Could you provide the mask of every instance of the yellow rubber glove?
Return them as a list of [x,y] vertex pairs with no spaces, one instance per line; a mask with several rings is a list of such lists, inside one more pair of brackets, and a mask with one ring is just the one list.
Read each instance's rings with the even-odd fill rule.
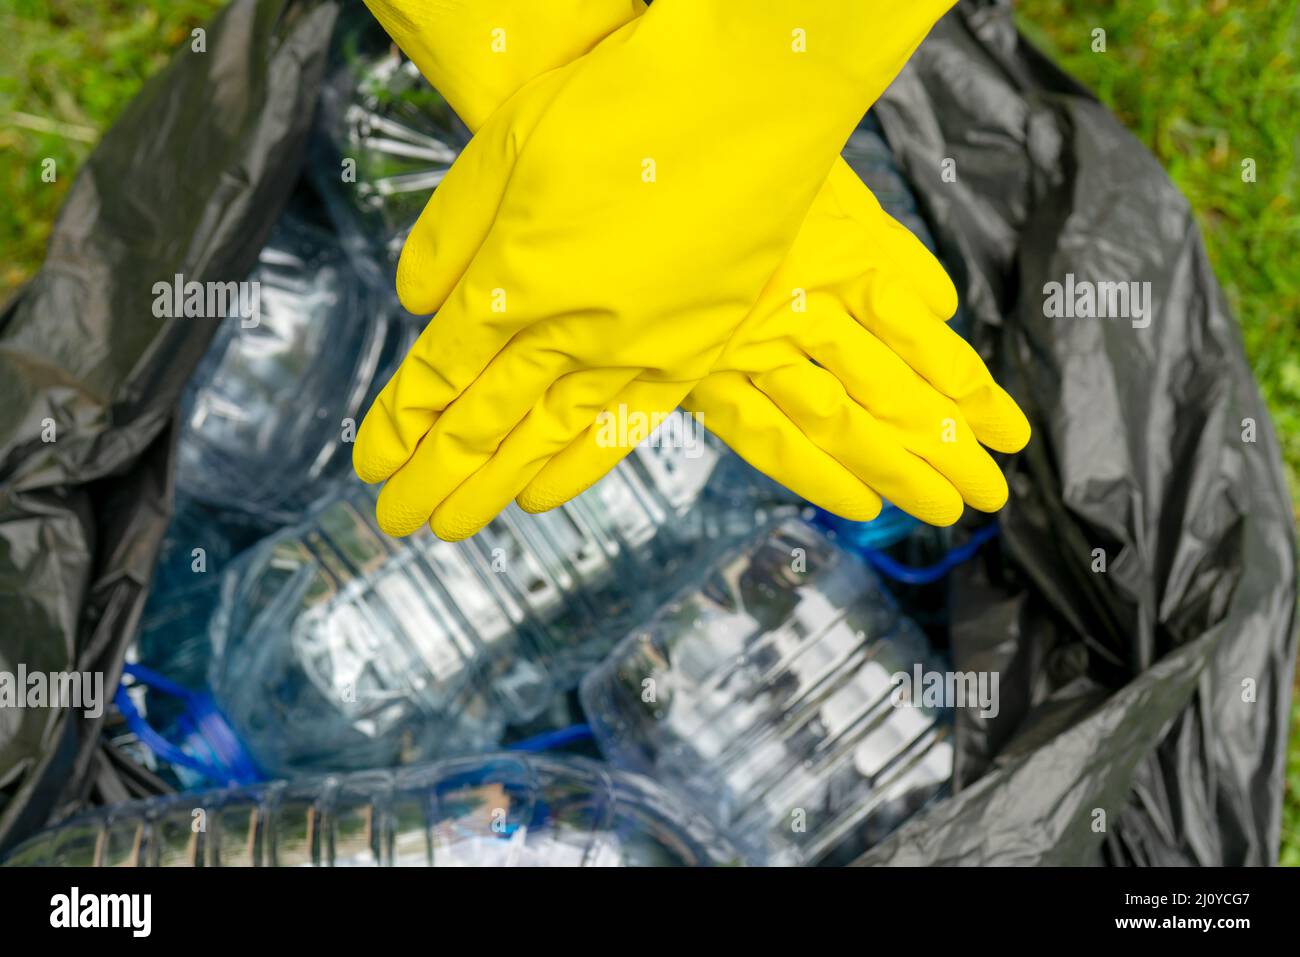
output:
[[[705,422],[755,463],[815,501],[851,517],[871,517],[879,503],[854,476],[859,474],[904,506],[936,522],[952,521],[960,513],[962,496],[978,508],[998,508],[1006,494],[999,472],[973,439],[962,415],[968,417],[980,438],[997,448],[1018,448],[1027,438],[1027,426],[1014,405],[993,383],[973,351],[941,324],[956,303],[949,283],[922,245],[884,214],[850,170],[840,162],[818,201],[820,229],[805,228],[795,249],[821,247],[812,258],[791,255],[761,307],[755,310],[714,367],[729,370],[709,376],[689,403],[707,417]],[[622,383],[626,369],[616,369],[610,379],[570,376],[553,389],[474,479],[458,488],[434,515],[435,530],[447,537],[460,537],[490,519],[551,452],[581,428],[608,382]],[[629,12],[626,3],[582,3],[588,23],[565,20],[567,32],[542,53],[536,23],[521,31],[486,26],[508,22],[498,11],[479,18],[475,31],[502,43],[501,55],[521,35],[534,63],[546,64],[586,46],[597,32]],[[548,467],[536,484],[556,473],[571,487],[563,499],[589,484],[628,450],[578,442]],[[689,384],[638,380],[629,384],[628,405],[673,407]],[[476,82],[486,65],[480,51],[460,87],[463,91],[491,91],[476,104],[452,103],[467,116],[489,114],[492,95],[508,92],[509,83]],[[408,36],[402,43],[428,75],[436,77],[440,64]],[[784,287],[815,289],[802,311]],[[558,503],[553,492],[521,501],[527,508]],[[541,455],[529,447],[529,431],[548,432]],[[910,367],[909,363],[956,399],[960,412]],[[913,277],[930,300],[889,277]],[[901,344],[886,348],[856,321]],[[463,67],[471,44],[452,44]],[[408,468],[397,474],[422,484],[423,477]],[[818,359],[833,375],[810,364],[809,357]],[[875,315],[893,317],[893,322],[874,322]],[[953,481],[949,485],[927,462]]]
[[[960,517],[964,503],[990,513],[1004,505],[1009,491],[1000,470],[981,444],[1006,453],[1020,450],[1030,438],[1028,422],[970,345],[945,324],[957,305],[951,283],[921,242],[888,215],[847,165],[834,168],[784,263],[713,368],[682,402],[702,423],[757,468],[814,503],[849,518],[865,520],[879,513],[878,499],[860,508],[855,486],[860,481],[907,512],[935,525],[950,525]],[[516,488],[519,460],[537,443],[532,416],[501,444],[488,462],[439,506],[433,527],[449,531],[478,524]],[[611,469],[627,450],[608,444],[609,430],[599,421],[544,466],[518,498],[525,510],[544,511],[578,494]],[[657,383],[635,382],[604,412],[627,419],[626,409],[655,409],[671,400]]]
[[643,0],[365,0],[368,8],[390,36],[472,132],[477,132],[494,112],[528,82],[553,69],[570,64],[622,26],[646,11]]

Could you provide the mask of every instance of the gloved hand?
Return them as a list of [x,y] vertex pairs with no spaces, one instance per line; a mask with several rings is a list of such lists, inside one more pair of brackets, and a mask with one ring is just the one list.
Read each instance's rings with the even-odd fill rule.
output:
[[[1029,429],[1012,402],[995,386],[975,354],[942,324],[955,304],[950,283],[917,241],[882,212],[851,171],[841,163],[819,197],[820,217],[811,215],[790,258],[752,314],[715,361],[716,372],[697,388],[690,404],[743,455],[810,498],[849,517],[872,517],[879,502],[857,475],[904,506],[937,523],[956,520],[963,495],[976,507],[997,508],[1007,494],[999,472],[973,438],[966,419],[989,445],[1010,450],[1024,444]],[[475,390],[454,404],[381,497],[380,518],[394,531],[414,530],[441,500],[433,525],[445,537],[460,537],[488,521],[555,449],[592,417],[601,393],[628,382],[626,366],[565,377],[501,445],[468,450],[488,464],[444,500],[454,482],[436,473],[443,457],[421,454],[440,443],[459,453],[454,432],[441,432]],[[420,441],[419,425],[402,435],[401,417],[434,421],[434,408],[414,395],[414,417],[398,404],[376,407],[395,414],[367,418],[357,450],[358,471],[380,479]],[[564,498],[589,484],[628,450],[600,447],[585,436],[555,459],[520,500],[527,508],[555,504],[557,484]],[[378,2],[376,12],[435,84],[453,90],[437,73],[447,68],[417,37],[444,37],[461,58],[455,68],[478,55],[480,79],[461,82],[463,92],[508,90],[509,83],[483,81],[483,49],[410,21],[407,35]],[[665,380],[662,368],[650,368],[629,383],[623,397],[632,408],[672,408],[692,382]],[[594,37],[577,18],[564,18],[566,43],[555,39],[547,49],[567,57]],[[580,4],[588,27],[603,28],[628,11],[626,3]],[[465,423],[504,435],[529,407],[513,405],[499,420],[476,413]],[[538,28],[536,21],[521,36],[534,62],[545,64]],[[466,117],[490,113],[490,93],[475,103],[452,102]],[[810,289],[806,312],[800,312],[786,289]],[[501,11],[492,11],[475,26],[486,42],[486,24],[505,22]],[[417,364],[417,376],[432,371],[417,347],[405,365]],[[492,38],[518,46],[521,33],[508,26]],[[513,378],[497,377],[508,406]],[[881,335],[888,348],[853,320],[854,316]],[[386,499],[406,521],[395,526]],[[565,394],[581,396],[574,416]],[[913,277],[913,289],[898,277]]]
[[[990,513],[1004,505],[1009,491],[1000,470],[980,444],[1005,452],[1019,451],[1029,439],[1029,424],[1012,398],[995,383],[974,349],[946,325],[956,306],[955,289],[923,244],[887,214],[848,166],[837,164],[776,276],[707,376],[681,403],[751,464],[814,503],[849,518],[867,520],[879,513],[878,499],[854,515],[854,478],[859,479],[906,511],[934,525],[948,525],[960,518],[963,503]],[[624,451],[604,443],[599,423],[549,461],[518,497],[526,511],[544,511],[582,491],[614,465]],[[487,464],[438,508],[472,515],[475,503],[496,501],[509,486],[510,455],[526,436],[511,435]],[[655,404],[654,385],[637,382],[618,400],[633,409]],[[790,290],[806,290],[797,307]]]

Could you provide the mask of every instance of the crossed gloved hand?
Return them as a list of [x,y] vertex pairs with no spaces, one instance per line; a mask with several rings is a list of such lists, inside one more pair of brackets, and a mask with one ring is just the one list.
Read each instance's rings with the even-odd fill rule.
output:
[[357,473],[368,482],[386,481],[377,506],[381,528],[400,536],[429,523],[441,538],[473,535],[513,499],[533,512],[556,506],[589,487],[631,449],[599,441],[602,411],[668,412],[682,403],[745,459],[816,504],[854,520],[875,517],[882,495],[926,522],[951,525],[966,504],[991,512],[1006,502],[1006,481],[982,445],[1015,452],[1029,440],[1028,422],[971,348],[945,325],[957,305],[952,283],[921,243],[888,216],[837,153],[852,130],[952,0],[899,4],[870,0],[751,0],[658,0],[647,13],[639,0],[367,0],[381,23],[477,134],[444,180],[407,240],[399,266],[398,292],[408,310],[437,313],[367,415],[353,451]]

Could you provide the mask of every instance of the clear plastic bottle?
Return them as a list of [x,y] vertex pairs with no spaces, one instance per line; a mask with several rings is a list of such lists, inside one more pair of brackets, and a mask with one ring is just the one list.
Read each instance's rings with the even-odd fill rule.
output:
[[[164,535],[136,639],[127,659],[167,678],[176,684],[196,692],[206,688],[211,653],[209,624],[219,602],[222,576],[237,554],[268,534],[264,525],[235,513],[207,506],[185,495],[176,495],[172,519]],[[188,736],[172,725],[185,714],[184,702],[176,696],[142,686],[129,690],[135,705],[166,736],[180,740]],[[166,776],[168,769],[154,767]]]
[[[349,247],[364,251],[383,263],[380,273],[391,283],[403,242],[433,192],[471,135],[443,98],[393,44],[373,16],[359,6],[341,9],[322,92],[314,135],[311,173]],[[352,164],[354,176],[339,176],[343,162]]]
[[617,766],[648,774],[717,824],[753,863],[788,864],[844,863],[852,859],[945,789],[952,770],[949,712],[895,699],[894,673],[940,669],[923,633],[899,612],[870,569],[804,522],[791,519],[719,563],[703,585],[666,606],[649,623],[630,634],[580,685],[584,710],[603,753]]
[[242,556],[224,582],[220,609],[214,618],[210,683],[218,702],[260,764],[273,773],[377,767],[481,750],[499,742],[506,725],[530,721],[595,662],[632,626],[705,569],[717,554],[751,534],[761,517],[769,484],[732,455],[703,444],[694,458],[677,449],[642,446],[588,492],[555,511],[532,517],[512,506],[486,529],[463,543],[448,544],[425,530],[401,541],[387,537],[375,526],[373,490],[360,486],[319,509],[305,523],[276,534]]
[[204,686],[209,655],[208,623],[219,599],[221,575],[239,549],[260,537],[251,526],[244,532],[221,520],[221,513],[183,495],[175,498],[172,517],[163,538],[137,636],[134,659],[180,683],[195,688]]
[[112,806],[40,833],[19,846],[5,861],[6,866],[703,866],[737,863],[735,852],[707,823],[684,814],[655,783],[582,758],[496,754],[390,771],[378,771],[173,796]]
[[213,341],[190,380],[182,404],[176,484],[182,495],[275,524],[296,520],[349,469],[352,431],[393,364],[413,340],[416,328],[398,316],[388,298],[363,280],[335,236],[290,211],[278,223],[247,281],[258,283],[259,315],[255,326],[233,316],[222,321]]

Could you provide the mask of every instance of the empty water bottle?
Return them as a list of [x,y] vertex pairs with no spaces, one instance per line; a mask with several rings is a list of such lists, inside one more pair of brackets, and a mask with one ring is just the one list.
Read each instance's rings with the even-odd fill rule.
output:
[[163,539],[141,622],[136,647],[136,660],[182,684],[200,688],[205,683],[208,660],[208,626],[219,597],[221,575],[239,549],[260,537],[254,527],[243,528],[222,520],[222,513],[182,495],[175,500],[172,518]]
[[[173,517],[165,533],[130,660],[186,688],[197,691],[206,687],[210,656],[210,621],[219,603],[221,578],[237,554],[268,534],[264,525],[239,514],[211,507],[179,494],[174,504]],[[142,687],[132,691],[137,706],[166,736],[184,738],[172,725],[185,711],[178,697]]]
[[358,5],[342,9],[321,94],[314,139],[312,174],[350,248],[379,252],[389,282],[405,237],[435,189],[471,135],[443,98],[396,47],[371,15]]
[[666,606],[651,622],[633,631],[580,686],[584,709],[603,753],[616,765],[650,775],[718,825],[753,863],[787,864],[842,863],[852,859],[945,789],[951,775],[950,712],[909,701],[899,695],[893,675],[938,668],[924,634],[900,614],[869,568],[807,524],[792,519],[719,563],[701,587]]
[[176,481],[179,492],[195,499],[278,523],[295,519],[350,468],[351,434],[392,364],[403,354],[415,331],[389,307],[388,299],[363,281],[335,237],[291,212],[280,219],[249,278],[257,316],[226,318],[191,380],[183,400]]
[[383,766],[484,749],[500,741],[506,725],[530,721],[606,652],[622,634],[705,568],[720,551],[751,534],[770,485],[731,454],[702,443],[695,454],[644,445],[588,492],[553,512],[531,517],[513,506],[477,536],[451,545],[424,531],[401,541],[384,536],[374,523],[374,491],[359,485],[297,526],[272,536],[244,555],[223,584],[222,606],[214,619],[211,683],[218,701],[260,763],[270,771]]
[[6,866],[700,866],[736,863],[736,854],[708,823],[687,815],[653,782],[580,758],[499,754],[384,772],[380,771],[167,797],[112,806],[32,837],[6,859]]

